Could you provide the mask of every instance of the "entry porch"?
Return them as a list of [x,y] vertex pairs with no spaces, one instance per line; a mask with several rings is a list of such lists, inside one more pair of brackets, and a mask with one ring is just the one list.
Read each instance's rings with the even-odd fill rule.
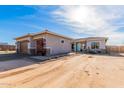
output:
[[86,45],[87,47],[86,41],[83,41],[79,42],[73,42],[72,45],[72,51],[77,52],[85,52],[83,53],[87,52],[87,48]]

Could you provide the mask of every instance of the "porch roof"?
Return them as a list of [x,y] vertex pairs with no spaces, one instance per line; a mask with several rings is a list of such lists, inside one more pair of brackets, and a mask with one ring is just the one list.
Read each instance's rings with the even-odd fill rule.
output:
[[107,42],[108,38],[106,37],[87,37],[89,38],[84,38],[76,39],[72,42],[85,42],[91,40],[106,40]]

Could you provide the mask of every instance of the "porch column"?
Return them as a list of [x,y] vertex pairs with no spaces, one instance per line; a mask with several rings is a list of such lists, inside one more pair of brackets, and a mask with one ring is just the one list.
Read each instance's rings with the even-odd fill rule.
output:
[[20,42],[18,40],[16,43],[16,53],[20,53]]
[[28,45],[28,53],[31,55],[35,55],[36,53],[36,41],[34,40],[32,40],[32,38],[27,39],[29,40]]
[[74,46],[74,51],[77,52],[77,45],[75,41]]
[[28,50],[28,54],[31,54],[30,50],[31,48],[31,40],[32,39],[28,38],[28,44],[27,42]]

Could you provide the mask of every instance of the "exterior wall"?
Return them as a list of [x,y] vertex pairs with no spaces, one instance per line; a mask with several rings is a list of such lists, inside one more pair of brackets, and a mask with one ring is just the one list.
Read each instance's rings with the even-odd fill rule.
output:
[[[50,55],[58,54],[63,53],[71,52],[71,40],[67,39],[61,37],[48,34],[46,36],[46,48],[49,49],[50,49]],[[61,43],[62,40],[64,40],[64,43]]]
[[[33,36],[31,43],[31,48],[32,54],[38,55],[37,52],[38,51],[37,46],[37,40],[45,38],[43,39],[46,39],[45,35],[46,37],[46,34],[38,34],[40,35]],[[41,47],[42,47],[42,46],[41,45]],[[45,48],[45,47],[44,46],[44,48]]]
[[106,49],[106,43],[104,39],[102,40],[88,40],[87,43],[87,48],[88,50],[88,46],[91,50],[91,43],[94,42],[99,42],[100,46],[99,49]]
[[28,46],[27,44],[28,51],[27,49],[27,54],[32,55],[36,55],[37,53],[37,43],[36,42],[38,39],[45,38],[45,34],[41,34],[43,35],[37,35],[32,37],[28,37],[17,40],[16,44],[17,52],[17,53],[21,53],[20,50],[20,43],[24,41],[29,41],[27,42]]
[[[87,46],[87,52],[93,52],[94,51],[96,53],[106,53],[106,44],[105,39],[99,39],[101,40],[97,39],[99,40],[88,40],[87,43],[86,48]],[[92,49],[91,46],[92,41],[93,42],[99,42],[99,49]]]
[[[49,54],[52,55],[58,54],[71,52],[72,50],[72,40],[68,38],[61,36],[49,33],[42,33],[40,34],[36,34],[31,36],[20,38],[18,38],[17,42],[16,46],[17,44],[17,51],[19,54],[20,50],[19,52],[20,48],[20,42],[27,41],[28,41],[27,44],[27,53],[30,54],[37,54],[37,52],[36,52],[38,48],[37,47],[37,42],[35,42],[39,39],[44,38],[46,41],[45,45],[47,46],[44,46],[46,53],[47,51],[48,56]],[[90,49],[91,50],[105,50],[106,48],[106,43],[104,38],[84,38],[86,39],[82,38],[84,39],[78,39],[73,41],[74,47],[74,51],[81,52],[83,49],[83,53],[84,52]],[[99,42],[100,45],[99,49],[91,49],[91,43],[93,42]],[[84,46],[82,44],[86,45],[85,48],[83,48]],[[62,44],[62,39],[65,42],[63,43]],[[40,46],[40,42],[38,45]],[[38,49],[41,50],[43,49]]]
[[36,41],[34,41],[31,37],[28,44],[28,48],[29,54],[34,55],[36,54]]
[[30,37],[25,37],[27,38],[23,38],[18,40],[17,39],[16,46],[17,53],[21,53],[21,42],[28,41],[27,44],[27,50],[28,48],[27,53],[30,54],[31,54],[31,46],[32,38]]
[[20,53],[20,42],[16,41],[16,52],[19,53]]

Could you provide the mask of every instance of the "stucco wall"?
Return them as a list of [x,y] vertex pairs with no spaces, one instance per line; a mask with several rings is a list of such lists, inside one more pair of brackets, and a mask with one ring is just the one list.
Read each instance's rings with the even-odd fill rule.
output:
[[[71,40],[63,38],[63,37],[56,36],[48,34],[46,36],[46,47],[49,48],[50,48],[50,54],[52,55],[56,54],[63,53],[71,52]],[[64,43],[61,43],[61,40],[64,40]]]
[[88,40],[87,43],[87,50],[89,46],[90,50],[91,48],[91,43],[94,42],[99,42],[100,44],[99,50],[100,49],[106,49],[106,44],[104,39],[100,40]]

